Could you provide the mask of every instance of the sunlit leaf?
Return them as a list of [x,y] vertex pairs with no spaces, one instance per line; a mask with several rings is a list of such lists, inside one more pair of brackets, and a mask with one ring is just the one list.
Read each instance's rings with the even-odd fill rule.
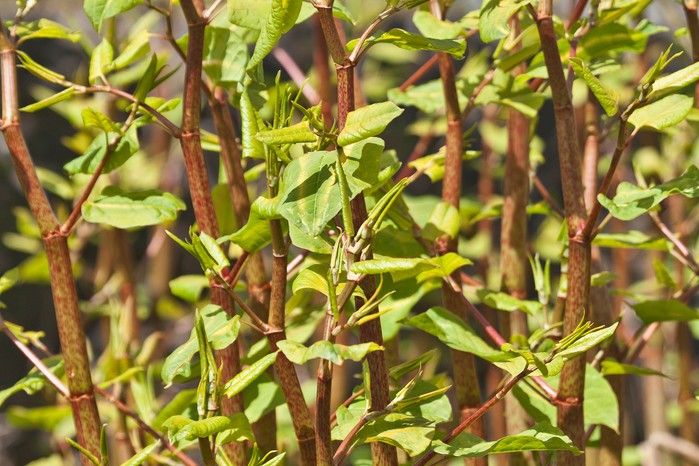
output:
[[167,221],[176,220],[178,211],[185,210],[186,206],[182,201],[170,193],[154,190],[128,193],[115,186],[111,186],[104,189],[101,194],[94,199],[86,202],[82,207],[82,214],[85,220],[92,223],[98,223],[124,229],[160,224]]

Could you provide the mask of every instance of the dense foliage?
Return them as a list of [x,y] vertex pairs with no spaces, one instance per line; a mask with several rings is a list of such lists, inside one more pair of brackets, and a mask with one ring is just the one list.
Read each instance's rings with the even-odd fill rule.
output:
[[[33,465],[82,464],[329,465],[335,464],[426,465],[445,457],[457,464],[586,464],[634,464],[639,448],[658,459],[663,449],[678,457],[696,455],[694,345],[698,264],[694,253],[699,172],[695,164],[697,121],[695,87],[699,77],[699,22],[696,1],[560,1],[542,0],[389,0],[382,2],[315,0],[84,0],[81,21],[36,1],[16,0],[16,10],[0,9],[1,128],[25,204],[13,209],[17,230],[3,235],[3,246],[30,255],[0,277],[0,292],[6,302],[0,328],[34,368],[0,395],[11,425],[48,431],[55,451]],[[50,283],[61,351],[54,353],[38,327],[13,324],[24,310],[20,292],[35,283]],[[36,137],[62,157],[62,169],[44,169]],[[59,115],[71,129],[28,128],[35,117]],[[27,408],[12,403],[18,393],[43,394],[43,406]],[[628,393],[643,383],[644,401]]]

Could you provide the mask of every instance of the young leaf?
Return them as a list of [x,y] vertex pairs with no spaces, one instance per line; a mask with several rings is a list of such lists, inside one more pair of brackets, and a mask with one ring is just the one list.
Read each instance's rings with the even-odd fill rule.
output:
[[155,190],[127,193],[115,186],[111,186],[104,189],[96,199],[85,202],[82,207],[82,215],[87,222],[104,224],[123,229],[133,228],[160,224],[167,221],[171,221],[177,219],[177,212],[186,209],[184,202],[170,193]]
[[225,384],[224,389],[224,393],[229,397],[233,397],[241,392],[265,372],[269,367],[275,363],[278,354],[278,350],[265,356],[241,371]]
[[618,111],[618,106],[619,95],[612,89],[605,85],[598,79],[581,59],[572,56],[569,60],[575,73],[579,78],[583,79],[589,88],[593,93],[608,116],[614,116]]
[[372,136],[376,136],[382,132],[387,127],[390,122],[401,114],[404,111],[391,102],[383,102],[363,107],[348,114],[345,126],[341,133],[339,134],[337,142],[339,146],[347,146]]
[[303,121],[294,125],[282,128],[262,131],[257,133],[256,139],[267,145],[279,145],[299,143],[312,143],[317,141],[317,136],[311,129],[307,121]]
[[684,120],[692,108],[695,100],[691,97],[679,94],[675,94],[666,97],[635,110],[627,120],[637,129],[644,127],[652,128],[659,131],[666,128],[673,126]]
[[65,77],[62,75],[46,68],[35,61],[28,55],[24,52],[20,50],[16,50],[15,52],[20,61],[21,64],[25,69],[39,78],[52,83],[61,84],[65,83]]
[[133,456],[120,466],[140,466],[149,459],[154,451],[160,447],[161,442],[159,440],[147,446]]
[[67,40],[76,44],[80,39],[80,32],[67,29],[65,26],[45,18],[28,23],[18,23],[16,33],[20,38],[17,45],[27,40],[36,39],[56,39]]
[[252,56],[248,64],[247,69],[252,70],[260,64],[265,56],[270,53],[283,34],[289,30],[295,23],[299,15],[302,4],[302,0],[273,0],[269,14],[259,36]]
[[89,82],[92,84],[96,84],[100,78],[104,77],[112,68],[113,63],[114,53],[111,43],[107,39],[103,39],[93,51],[91,56],[89,68]]
[[71,98],[74,94],[75,90],[73,86],[71,86],[61,91],[48,97],[39,101],[21,108],[19,110],[31,113],[48,107],[55,104]]
[[212,417],[188,423],[174,433],[173,437],[174,441],[187,440],[194,440],[198,438],[205,438],[236,427],[236,420],[225,416],[214,416]]
[[671,74],[659,77],[653,84],[652,91],[649,95],[649,98],[657,98],[676,93],[685,87],[699,80],[699,61]]
[[383,348],[375,343],[366,343],[349,346],[338,344],[334,344],[326,340],[317,341],[308,348],[303,345],[291,340],[283,340],[278,343],[278,347],[290,361],[300,365],[305,364],[308,360],[313,359],[320,358],[328,360],[340,366],[345,360],[362,361],[368,352],[383,350]]
[[[466,50],[466,42],[463,40],[458,40],[431,38],[426,37],[422,35],[411,33],[402,29],[395,28],[385,32],[378,32],[366,40],[364,48],[369,47],[375,44],[384,43],[391,44],[405,50],[414,51],[439,51],[448,53],[458,59],[462,58]],[[352,51],[358,43],[357,39],[350,41],[347,45],[347,49]]]

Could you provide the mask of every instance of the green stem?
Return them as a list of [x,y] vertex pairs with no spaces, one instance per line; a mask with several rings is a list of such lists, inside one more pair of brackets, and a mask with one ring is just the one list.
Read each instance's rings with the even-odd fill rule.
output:
[[[65,363],[69,398],[79,443],[96,457],[100,457],[100,420],[95,399],[84,332],[78,305],[78,300],[66,236],[59,233],[60,226],[52,210],[47,197],[40,183],[28,149],[19,127],[16,67],[14,50],[4,31],[0,28],[0,80],[2,84],[2,130],[19,180],[31,211],[41,231],[49,266],[49,272],[60,342]],[[81,459],[84,465],[89,464],[89,459],[82,455]]]
[[[536,21],[549,79],[555,114],[561,177],[563,185],[563,198],[569,237],[568,284],[565,308],[563,334],[567,335],[573,331],[582,319],[588,309],[590,278],[590,236],[582,231],[586,228],[587,215],[584,199],[580,156],[573,107],[564,74],[553,25],[552,10],[552,0],[541,0]],[[561,374],[559,392],[558,425],[571,439],[576,446],[582,447],[584,430],[583,423],[583,397],[585,366],[585,357],[580,357],[566,363]],[[560,458],[561,463],[573,466],[583,466],[585,461],[584,455],[576,456],[563,451]]]

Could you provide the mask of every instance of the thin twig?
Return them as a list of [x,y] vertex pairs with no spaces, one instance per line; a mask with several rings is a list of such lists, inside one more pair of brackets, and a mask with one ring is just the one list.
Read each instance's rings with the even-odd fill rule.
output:
[[542,182],[540,178],[534,173],[532,177],[534,185],[544,200],[561,218],[565,218],[565,214],[563,210],[551,195],[548,190]]
[[296,86],[301,89],[303,94],[312,106],[317,105],[320,101],[320,96],[313,86],[307,81],[305,73],[300,68],[294,59],[281,47],[278,46],[273,49],[272,54],[274,57],[291,78]]

